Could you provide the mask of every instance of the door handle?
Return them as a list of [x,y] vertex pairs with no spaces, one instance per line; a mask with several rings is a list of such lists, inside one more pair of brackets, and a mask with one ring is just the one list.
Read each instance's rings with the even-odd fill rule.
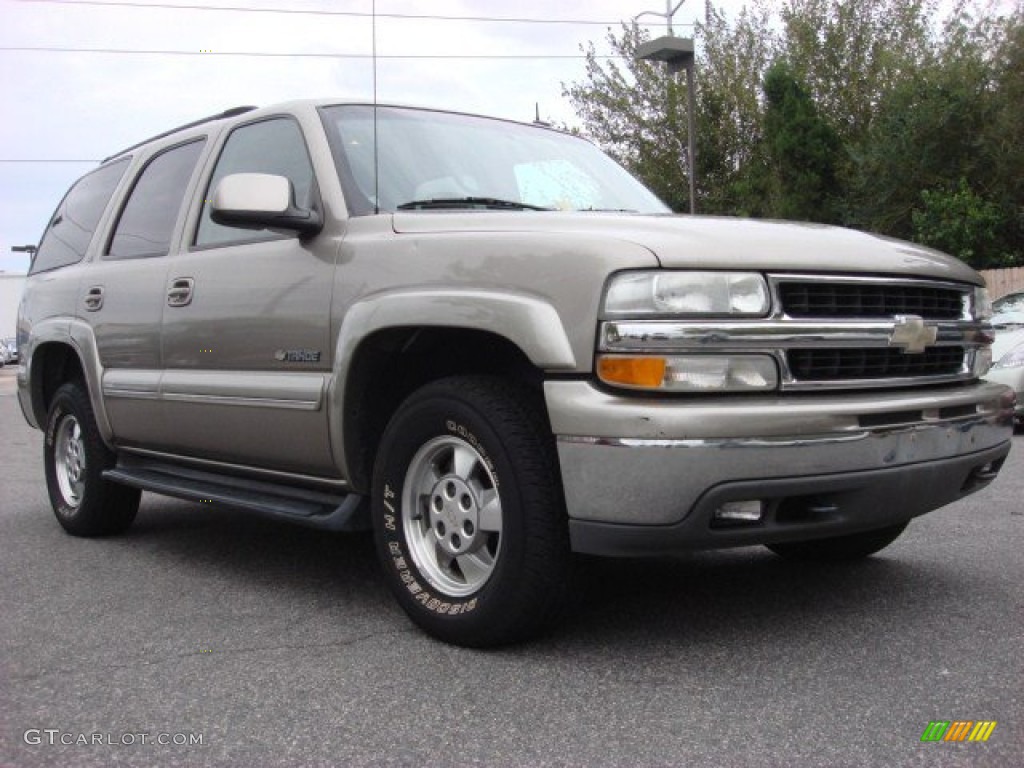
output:
[[91,312],[97,311],[103,307],[104,291],[103,286],[93,286],[88,289],[84,299],[85,310]]
[[193,293],[194,281],[192,278],[175,278],[172,282],[167,294],[167,302],[170,307],[180,307],[187,306],[191,302]]

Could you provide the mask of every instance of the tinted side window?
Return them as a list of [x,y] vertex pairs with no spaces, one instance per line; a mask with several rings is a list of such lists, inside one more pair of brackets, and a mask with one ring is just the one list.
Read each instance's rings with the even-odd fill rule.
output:
[[44,234],[30,270],[33,274],[76,263],[84,257],[99,221],[130,161],[126,158],[96,170],[85,176],[73,185],[56,210]]
[[205,142],[201,140],[173,148],[158,155],[149,162],[139,176],[121,214],[106,257],[112,259],[166,255],[169,250],[171,237],[185,194],[187,186]]
[[307,209],[312,203],[314,175],[311,162],[300,128],[293,119],[279,118],[242,126],[234,130],[228,138],[218,161],[209,185],[195,241],[196,246],[213,245],[231,242],[255,241],[281,237],[281,235],[267,230],[256,231],[219,225],[210,218],[209,202],[218,183],[225,176],[237,173],[262,173],[283,176],[291,180],[294,190],[296,205]]

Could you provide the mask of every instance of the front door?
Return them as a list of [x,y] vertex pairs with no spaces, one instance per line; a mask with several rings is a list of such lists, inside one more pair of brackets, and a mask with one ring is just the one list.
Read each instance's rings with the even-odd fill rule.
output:
[[290,178],[298,206],[315,205],[317,185],[300,125],[288,116],[241,125],[230,133],[214,167],[191,245],[169,260],[162,337],[163,376],[160,387],[164,413],[172,430],[173,452],[216,461],[324,477],[332,476],[325,397],[332,363],[329,322],[337,242],[327,234],[301,240],[295,235],[220,226],[210,219],[209,200],[218,181],[226,175],[245,172],[270,173]]

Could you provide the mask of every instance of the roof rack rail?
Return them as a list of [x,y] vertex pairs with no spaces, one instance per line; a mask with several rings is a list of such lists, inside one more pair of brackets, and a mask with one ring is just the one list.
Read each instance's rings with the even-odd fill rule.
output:
[[158,134],[130,146],[102,160],[101,164],[120,156],[151,142],[171,135],[175,133],[217,120],[233,117],[257,109],[257,106],[240,106],[228,109],[223,112],[193,121]]

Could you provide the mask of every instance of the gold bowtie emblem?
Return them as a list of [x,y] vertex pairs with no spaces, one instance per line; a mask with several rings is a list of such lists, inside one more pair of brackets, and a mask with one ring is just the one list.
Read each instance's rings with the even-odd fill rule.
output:
[[927,347],[934,344],[937,338],[937,328],[933,326],[927,326],[921,316],[911,315],[897,315],[894,320],[894,327],[890,335],[889,346],[901,347],[906,354],[919,354],[924,352]]

